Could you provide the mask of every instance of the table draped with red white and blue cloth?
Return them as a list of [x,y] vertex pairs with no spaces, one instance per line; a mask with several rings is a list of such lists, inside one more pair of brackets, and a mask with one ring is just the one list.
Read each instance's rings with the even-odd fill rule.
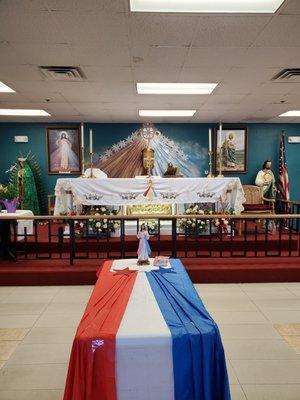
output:
[[224,400],[231,400],[224,352],[218,327],[209,314],[197,293],[180,260],[173,259],[167,267],[136,267],[136,260],[118,260],[105,262],[99,273],[97,281],[77,330],[72,347],[64,396],[64,400]]

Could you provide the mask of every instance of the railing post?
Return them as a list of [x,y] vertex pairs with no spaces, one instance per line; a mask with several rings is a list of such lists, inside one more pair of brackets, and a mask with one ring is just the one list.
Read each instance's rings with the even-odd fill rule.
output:
[[75,226],[74,221],[75,220],[71,219],[69,221],[68,219],[69,228],[69,232],[70,250],[70,265],[74,265],[75,251]]
[[177,220],[176,218],[172,218],[172,258],[177,258],[177,226],[176,222]]
[[125,220],[122,218],[120,221],[120,232],[121,250],[121,258],[124,258],[125,256]]

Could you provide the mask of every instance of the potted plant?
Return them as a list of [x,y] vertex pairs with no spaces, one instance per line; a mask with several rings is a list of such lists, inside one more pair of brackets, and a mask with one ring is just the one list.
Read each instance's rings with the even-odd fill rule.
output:
[[17,208],[19,204],[19,201],[15,194],[15,190],[12,184],[9,184],[5,185],[0,185],[0,201],[5,207],[8,213],[15,213]]

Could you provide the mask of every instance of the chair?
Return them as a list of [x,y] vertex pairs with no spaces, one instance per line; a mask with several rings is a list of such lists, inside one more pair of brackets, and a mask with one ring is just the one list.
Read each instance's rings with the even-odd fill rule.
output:
[[[273,214],[275,209],[275,199],[269,199],[264,197],[262,192],[262,188],[254,185],[243,185],[244,194],[247,201],[243,204],[244,210],[241,214]],[[241,227],[241,220],[238,228],[239,234],[241,234],[242,226]]]
[[55,202],[55,195],[49,195],[47,196],[48,198],[48,215],[52,215],[54,214]]

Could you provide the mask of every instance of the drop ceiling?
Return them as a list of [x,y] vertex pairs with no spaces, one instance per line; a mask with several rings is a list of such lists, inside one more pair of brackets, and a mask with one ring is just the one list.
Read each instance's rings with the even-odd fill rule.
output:
[[[148,120],[139,116],[139,110],[155,110],[188,109],[197,111],[193,117],[177,118],[151,118],[151,122],[242,122],[247,121],[282,122],[278,115],[291,110],[300,110],[300,81],[295,80],[280,82],[271,79],[284,68],[300,68],[300,0],[286,0],[275,14],[173,14],[129,13],[128,0],[2,0],[0,4],[0,80],[17,93],[0,93],[0,108],[43,109],[50,113],[52,117],[0,117],[0,121],[143,122]],[[211,95],[137,95],[136,82],[219,82]],[[38,66],[79,66],[86,79],[78,82],[45,79]],[[300,122],[300,117],[284,119],[284,122]]]

